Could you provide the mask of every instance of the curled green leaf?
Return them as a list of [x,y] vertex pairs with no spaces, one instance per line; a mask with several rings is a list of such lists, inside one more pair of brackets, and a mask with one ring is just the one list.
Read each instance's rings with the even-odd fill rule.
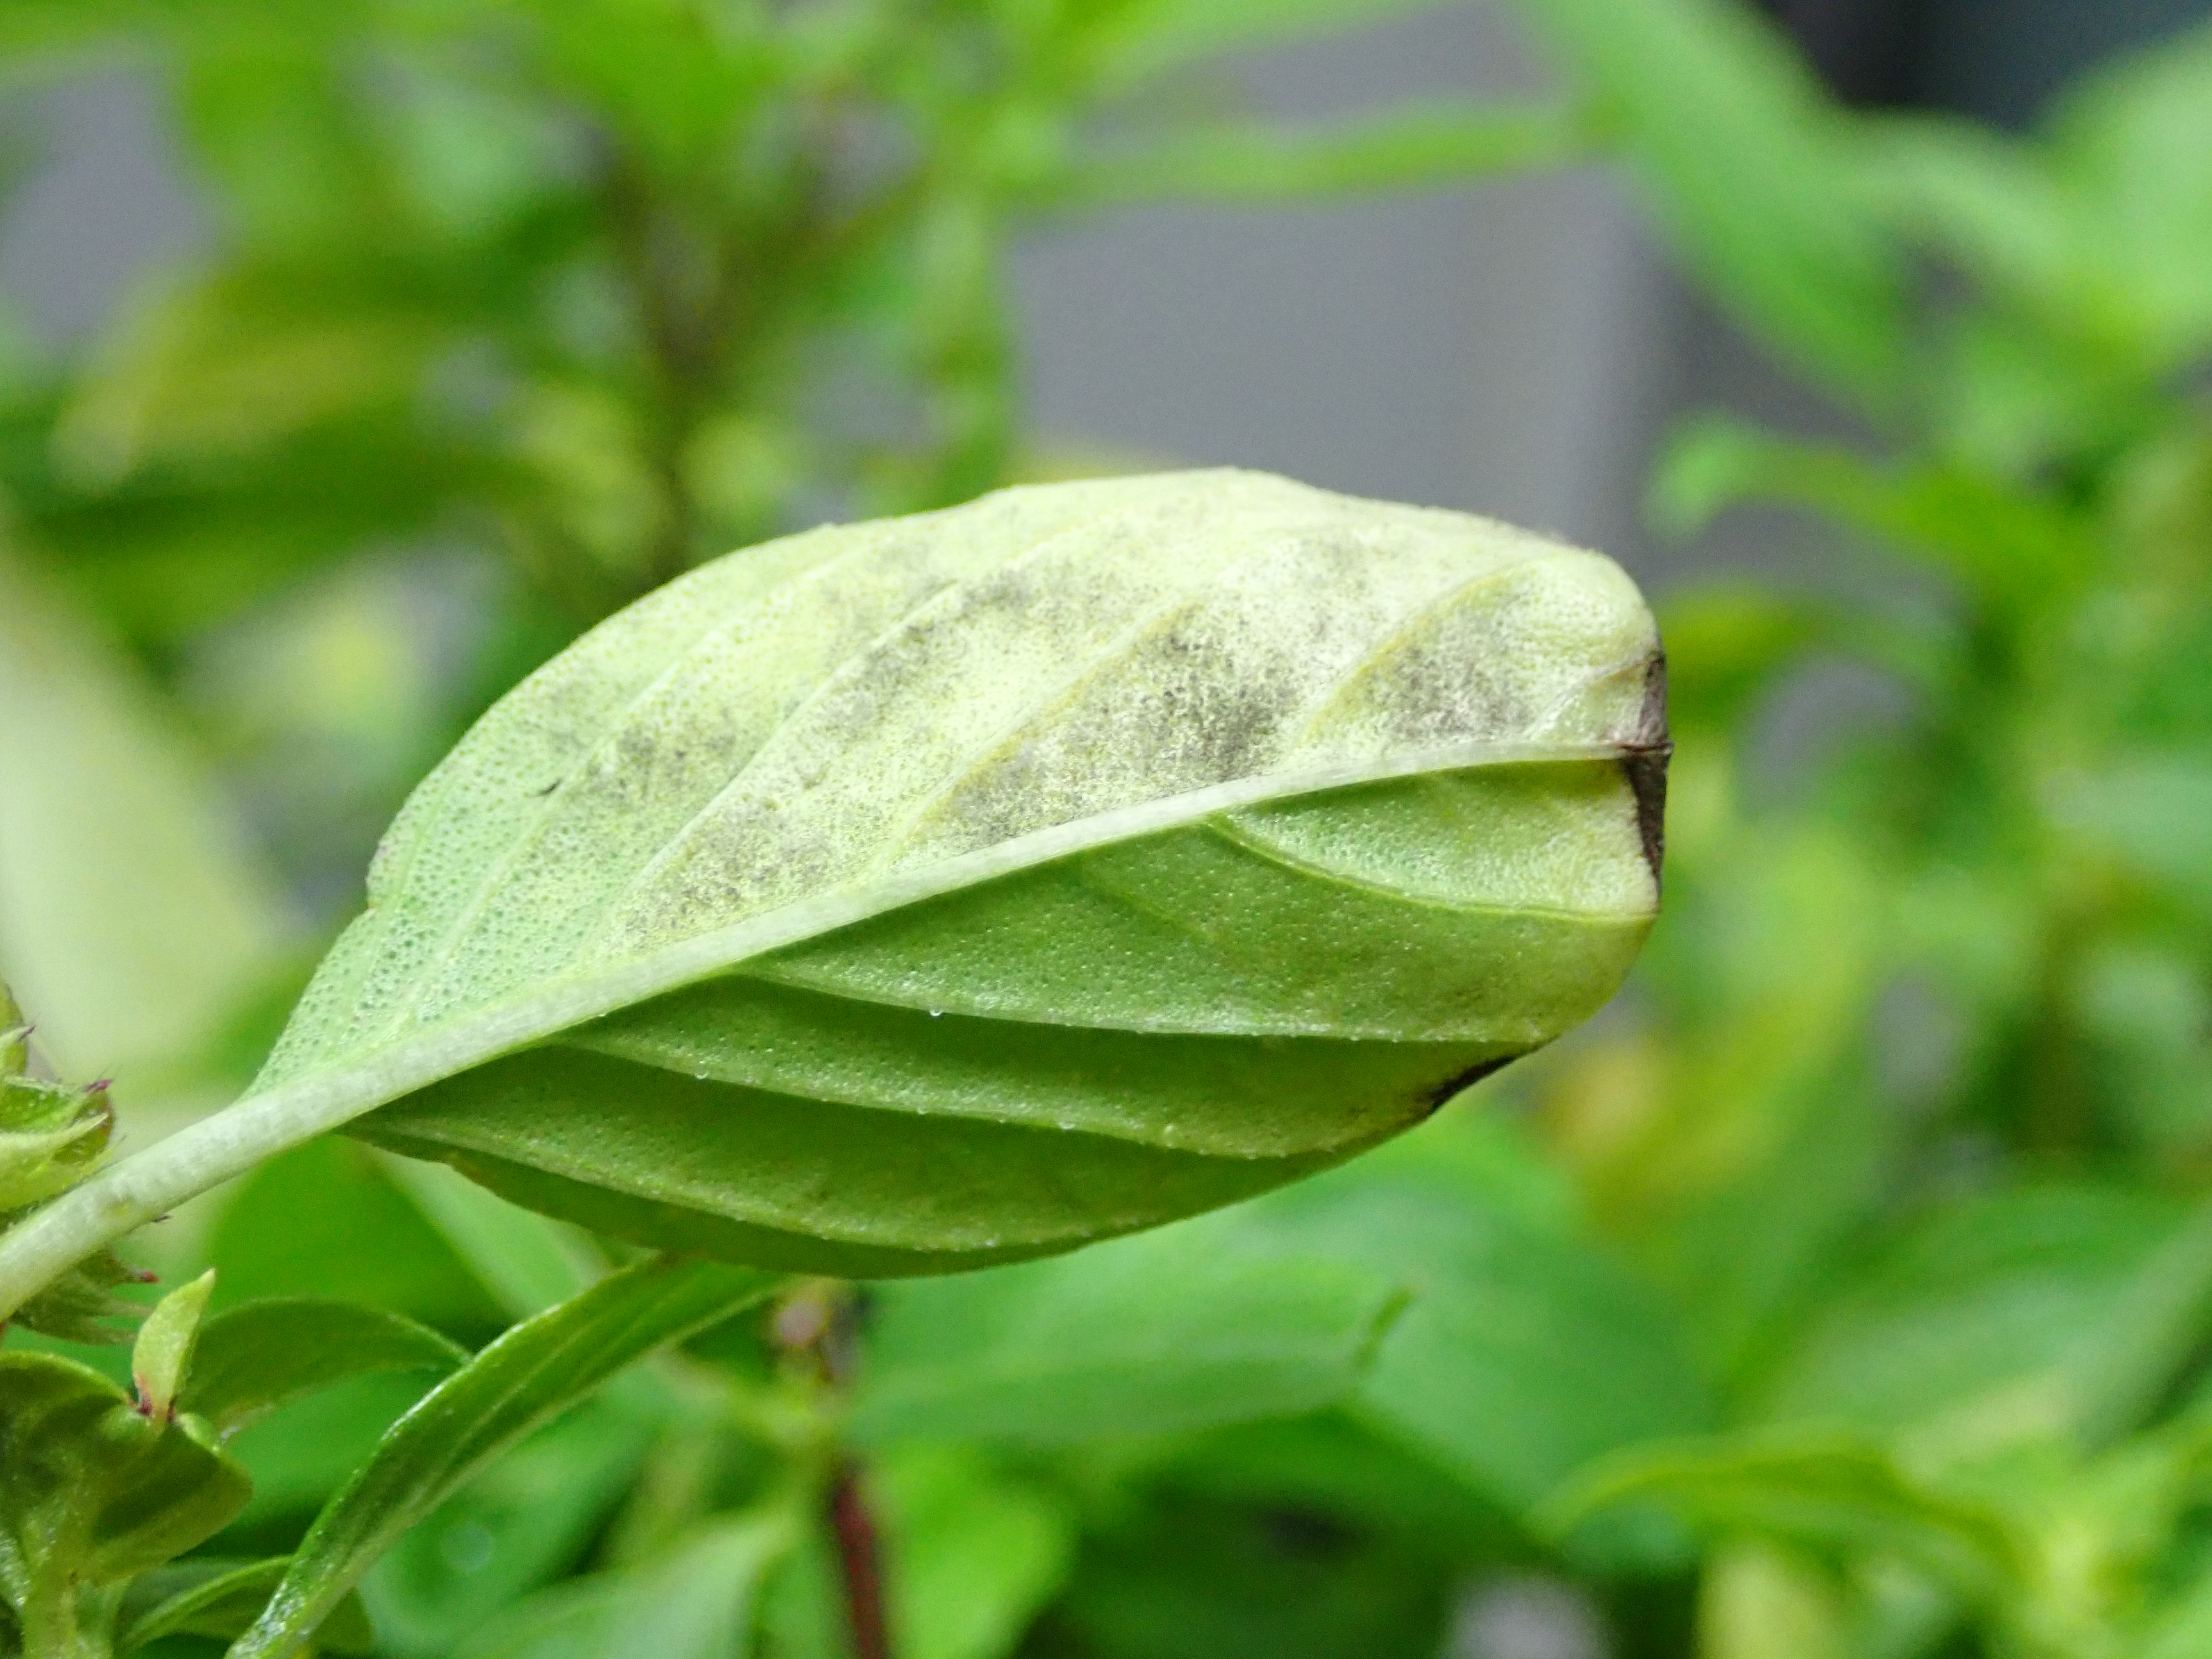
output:
[[203,1316],[214,1288],[216,1272],[212,1269],[172,1292],[154,1307],[139,1328],[132,1354],[132,1373],[142,1413],[165,1420],[173,1415],[176,1400],[191,1366]]
[[628,1239],[776,1267],[866,1276],[937,1272],[1051,1254],[1237,1200],[1342,1160],[1422,1120],[1444,1098],[1595,1012],[1626,973],[1656,913],[1666,749],[1662,661],[1652,619],[1629,579],[1604,558],[1476,517],[1344,498],[1262,475],[1215,471],[1014,489],[946,512],[788,537],[693,572],[605,623],[509,694],[416,792],[377,854],[368,904],[319,969],[252,1095],[59,1200],[0,1245],[0,1309],[122,1229],[308,1135],[342,1126],[396,1151],[446,1161],[516,1202]]
[[309,990],[261,1086],[275,1089],[419,1043],[452,1043],[466,1062],[355,1126],[392,1149],[446,1160],[514,1200],[621,1237],[780,1267],[877,1275],[1043,1255],[1227,1202],[1340,1159],[1418,1121],[1468,1080],[1559,1035],[1607,999],[1654,915],[1664,736],[1657,639],[1634,586],[1605,559],[1466,515],[1353,501],[1256,474],[1201,472],[1016,489],[936,515],[813,532],[732,557],[672,585],[588,636],[495,708],[415,795],[377,857],[370,902]]

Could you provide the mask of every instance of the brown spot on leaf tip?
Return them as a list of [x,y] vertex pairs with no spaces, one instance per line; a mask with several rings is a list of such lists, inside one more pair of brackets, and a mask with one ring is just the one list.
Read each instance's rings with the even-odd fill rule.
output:
[[1655,882],[1660,881],[1663,858],[1667,775],[1672,750],[1666,715],[1667,667],[1664,649],[1656,649],[1647,665],[1644,691],[1633,742],[1623,749],[1622,769],[1634,794],[1642,848]]
[[1517,1056],[1508,1055],[1482,1060],[1462,1070],[1427,1091],[1422,1097],[1427,1111],[1431,1113],[1439,1109],[1459,1094],[1502,1068]]

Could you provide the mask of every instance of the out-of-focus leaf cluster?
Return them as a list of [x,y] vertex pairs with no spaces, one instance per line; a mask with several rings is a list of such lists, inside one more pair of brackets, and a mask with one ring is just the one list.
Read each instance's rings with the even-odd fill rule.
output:
[[[1711,1659],[1956,1654],[2167,1656],[2197,1650],[2212,1632],[2203,1353],[2212,1323],[2212,424],[2202,373],[2212,350],[2212,36],[2201,32],[2094,74],[2023,137],[1935,117],[1850,116],[1826,105],[1720,7],[1532,4],[1622,126],[1624,146],[1683,256],[1738,319],[1866,424],[1858,442],[1808,441],[1711,415],[1682,430],[1654,480],[1655,519],[1681,533],[1742,502],[1811,513],[1891,562],[1800,586],[1701,586],[1664,604],[1678,754],[1670,820],[1668,909],[1632,1006],[1542,1080],[1541,1119],[1606,1230],[1669,1294],[1718,1400],[1723,1433],[1607,1460],[1550,1500],[1556,1528],[1656,1504],[1705,1538],[1697,1640]],[[1687,61],[1736,64],[1735,93],[1688,105],[1598,37],[1598,13],[1633,14]],[[1764,106],[1777,142],[1710,149]],[[1856,686],[1869,714],[1834,716]]]

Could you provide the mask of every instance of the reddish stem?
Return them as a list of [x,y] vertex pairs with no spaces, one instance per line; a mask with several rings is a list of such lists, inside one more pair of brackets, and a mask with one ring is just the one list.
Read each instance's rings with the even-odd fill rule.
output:
[[830,1494],[830,1516],[837,1545],[855,1659],[892,1659],[885,1612],[878,1531],[852,1462],[840,1462]]

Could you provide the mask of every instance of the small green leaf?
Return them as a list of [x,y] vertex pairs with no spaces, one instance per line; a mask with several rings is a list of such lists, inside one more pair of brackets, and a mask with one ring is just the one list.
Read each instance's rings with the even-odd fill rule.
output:
[[204,1418],[224,1438],[294,1398],[356,1374],[395,1370],[451,1371],[467,1361],[467,1352],[436,1333],[398,1314],[333,1299],[301,1297],[252,1301],[216,1315],[203,1328],[189,1376],[179,1397],[182,1408]]
[[1606,1460],[1577,1477],[1544,1504],[1540,1518],[1549,1529],[1563,1533],[1603,1510],[1626,1504],[1658,1504],[1716,1530],[1761,1533],[1816,1548],[1893,1554],[1925,1569],[1967,1601],[1987,1607],[2017,1595],[2025,1566],[2014,1535],[1996,1513],[1931,1491],[1911,1480],[1882,1450],[1848,1437],[1766,1435],[1641,1446]]
[[196,1279],[170,1293],[156,1304],[140,1327],[132,1355],[132,1375],[137,1389],[140,1409],[149,1416],[165,1420],[174,1414],[174,1405],[190,1370],[202,1320],[215,1285],[216,1273],[211,1268]]
[[631,1571],[586,1576],[527,1600],[462,1645],[455,1659],[626,1659],[633,1654],[655,1659],[721,1659],[744,1650],[763,1575],[791,1547],[794,1529],[787,1517],[740,1516],[705,1527],[665,1558]]
[[513,1319],[526,1319],[584,1290],[605,1271],[605,1258],[592,1261],[590,1242],[549,1218],[510,1204],[442,1165],[382,1154],[381,1166]]
[[106,1148],[113,1122],[104,1085],[79,1091],[17,1078],[0,1079],[0,1214],[30,1206],[69,1188],[89,1173]]
[[1179,1431],[1259,1417],[1288,1415],[1340,1401],[1355,1390],[1378,1340],[1405,1300],[1398,1284],[1354,1265],[1322,1260],[1242,1256],[1220,1227],[1199,1221],[1046,1262],[883,1286],[850,1426],[863,1441],[971,1437],[1039,1444]]
[[616,1273],[579,1296],[509,1331],[435,1389],[391,1430],[369,1462],[318,1516],[264,1614],[233,1649],[233,1659],[289,1659],[312,1640],[318,1627],[392,1543],[496,1454],[599,1386],[631,1361],[763,1299],[780,1282],[769,1274],[662,1257]]
[[510,1605],[569,1572],[636,1484],[660,1423],[611,1385],[499,1455],[400,1538],[363,1581],[362,1594],[389,1650],[402,1656],[443,1656]]
[[1551,1175],[1509,1127],[1480,1112],[1458,1109],[1364,1162],[1273,1195],[1231,1216],[1244,1248],[1353,1266],[1410,1290],[1412,1300],[1382,1339],[1348,1408],[1356,1420],[1419,1454],[1474,1493],[1513,1514],[1528,1510],[1579,1466],[1622,1447],[1704,1428],[1711,1412],[1705,1386],[1689,1360],[1678,1321],[1656,1295],[1590,1244],[1570,1223],[1530,1206],[1528,1187]]
[[74,1626],[76,1597],[162,1565],[208,1538],[234,1518],[247,1500],[250,1486],[243,1471],[206,1443],[204,1425],[142,1414],[116,1385],[82,1365],[49,1354],[0,1353],[0,1534],[9,1541],[1,1585],[19,1620],[50,1629]]
[[[121,1610],[117,1650],[124,1655],[168,1635],[192,1635],[229,1640],[247,1629],[266,1604],[289,1565],[289,1557],[246,1563],[196,1559],[154,1571],[135,1581]],[[375,1650],[376,1636],[357,1598],[349,1596],[325,1622],[317,1638],[319,1647],[343,1655],[366,1655]]]
[[128,1266],[104,1249],[68,1269],[18,1309],[11,1322],[23,1328],[66,1341],[100,1346],[120,1346],[132,1341],[137,1322],[145,1315],[144,1304],[113,1294],[116,1285],[149,1282],[153,1275]]

